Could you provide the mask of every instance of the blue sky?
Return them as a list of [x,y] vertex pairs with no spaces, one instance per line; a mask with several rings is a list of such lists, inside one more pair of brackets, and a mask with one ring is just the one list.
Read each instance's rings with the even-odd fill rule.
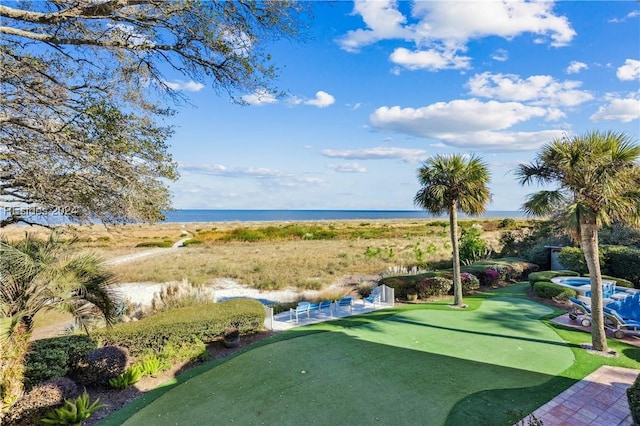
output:
[[640,4],[636,2],[460,2],[456,1],[404,2],[380,1],[313,3],[314,16],[304,41],[281,41],[267,47],[280,74],[274,84],[287,95],[277,99],[266,94],[246,93],[247,106],[238,106],[202,83],[176,79],[170,82],[187,96],[193,106],[182,106],[172,122],[177,126],[170,148],[182,177],[171,185],[174,208],[249,209],[415,209],[413,198],[419,187],[415,172],[430,155],[456,153],[475,154],[483,158],[490,168],[492,201],[487,210],[518,210],[527,194],[539,188],[518,186],[512,172],[519,163],[531,161],[540,147],[555,137],[595,130],[625,131],[638,141],[640,122]]

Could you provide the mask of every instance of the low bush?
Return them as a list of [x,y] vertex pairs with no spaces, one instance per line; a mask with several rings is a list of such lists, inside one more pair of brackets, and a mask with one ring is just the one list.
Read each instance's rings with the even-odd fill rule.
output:
[[640,424],[640,375],[638,375],[632,386],[627,389],[627,394],[628,404],[633,418],[634,424]]
[[380,286],[383,284],[394,289],[395,297],[406,299],[408,293],[417,294],[417,286],[423,279],[437,276],[447,278],[451,278],[453,274],[449,271],[432,271],[422,274],[385,277],[379,281]]
[[50,410],[63,404],[66,399],[75,398],[79,394],[77,384],[72,380],[65,377],[59,377],[47,381],[34,387],[12,406],[10,413],[6,418],[7,424],[11,426],[34,425],[39,423],[39,419],[45,415]]
[[260,302],[250,299],[234,299],[225,302],[193,306],[160,312],[135,322],[116,324],[112,328],[95,331],[94,336],[106,345],[116,345],[128,348],[133,356],[137,356],[151,352],[160,353],[167,344],[172,343],[177,345],[198,340],[205,342],[211,341],[221,335],[227,327],[233,326],[239,329],[242,333],[252,332],[262,328],[265,317],[264,307]]
[[537,281],[533,286],[533,290],[536,296],[546,299],[553,299],[566,300],[570,297],[577,297],[577,290],[571,289],[549,282],[541,281]]
[[34,341],[30,346],[25,362],[24,384],[27,391],[37,384],[53,378],[65,376],[76,367],[79,362],[84,359],[86,355],[97,347],[96,343],[87,336],[83,335],[72,335],[38,340]]
[[560,276],[573,276],[577,277],[581,275],[575,271],[563,270],[552,270],[548,271],[542,271],[530,273],[527,278],[532,288],[536,282],[543,281],[550,281],[552,278]]
[[475,275],[468,273],[463,272],[461,275],[461,282],[463,295],[467,295],[474,291],[479,289],[480,285],[480,281]]
[[138,248],[150,248],[154,247],[163,248],[169,248],[173,246],[173,242],[168,240],[165,240],[161,241],[150,241],[138,243],[135,247]]
[[74,374],[78,381],[86,385],[105,386],[109,385],[109,380],[124,373],[129,363],[129,351],[124,347],[109,345],[94,350],[87,354],[84,361],[80,362]]
[[437,277],[431,277],[423,278],[418,284],[415,289],[417,294],[420,299],[426,299],[430,297],[435,297],[447,295],[451,289],[453,285],[453,281],[449,278],[441,277],[435,276]]

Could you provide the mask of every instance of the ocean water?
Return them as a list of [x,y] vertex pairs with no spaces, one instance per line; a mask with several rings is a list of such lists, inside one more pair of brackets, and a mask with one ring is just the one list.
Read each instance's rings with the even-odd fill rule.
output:
[[[407,219],[448,218],[448,215],[435,216],[419,210],[224,210],[208,210],[185,209],[165,212],[166,218],[165,222],[176,223],[205,222],[258,222],[281,221],[309,221],[326,220]],[[489,211],[479,217],[482,218],[521,218],[525,215],[520,211]],[[460,214],[459,218],[467,218],[467,216]]]

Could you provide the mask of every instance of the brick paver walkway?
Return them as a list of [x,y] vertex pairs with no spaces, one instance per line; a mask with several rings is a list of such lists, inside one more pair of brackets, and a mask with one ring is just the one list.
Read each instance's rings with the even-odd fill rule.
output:
[[579,382],[575,384],[535,411],[533,415],[546,426],[581,426],[585,425],[604,426],[630,426],[634,424],[631,417],[626,395],[626,390],[634,381],[640,372],[639,370],[607,366],[602,366]]

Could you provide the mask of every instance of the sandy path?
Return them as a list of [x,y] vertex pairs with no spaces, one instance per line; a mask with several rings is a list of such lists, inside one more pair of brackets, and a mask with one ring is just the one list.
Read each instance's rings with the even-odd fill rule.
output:
[[127,263],[149,257],[165,253],[169,251],[175,250],[183,246],[185,242],[191,239],[193,237],[187,237],[180,240],[175,243],[169,248],[156,248],[148,250],[127,255],[119,256],[108,260],[103,263],[109,266],[115,266]]

